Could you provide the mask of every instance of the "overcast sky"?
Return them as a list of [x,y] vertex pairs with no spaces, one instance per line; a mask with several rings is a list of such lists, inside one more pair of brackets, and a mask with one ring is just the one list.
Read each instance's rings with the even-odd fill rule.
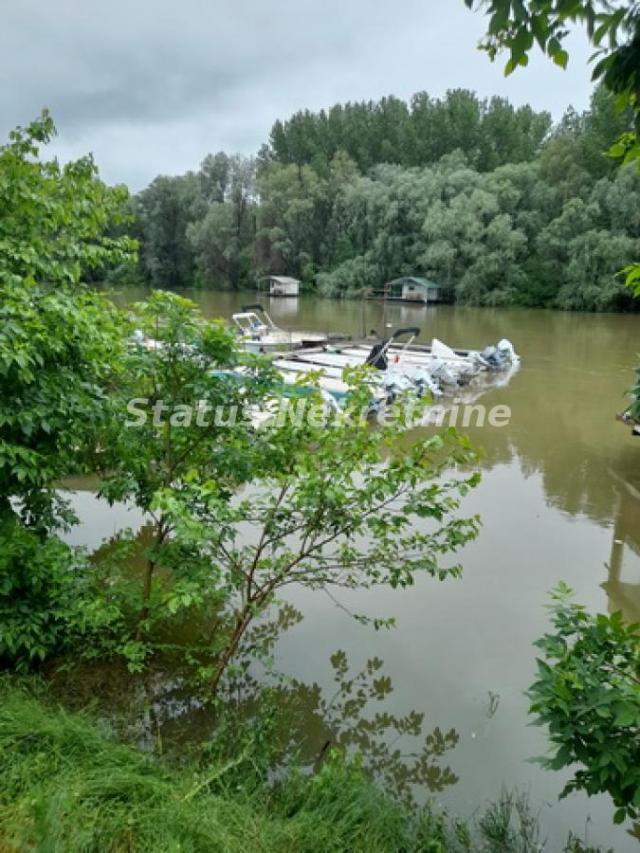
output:
[[104,179],[139,189],[159,173],[176,174],[198,166],[204,155],[221,149],[251,154],[267,139],[272,122],[302,108],[320,109],[339,101],[369,99],[391,94],[406,98],[420,89],[440,97],[448,88],[467,87],[482,95],[503,94],[517,104],[528,102],[559,117],[570,103],[580,110],[587,106],[591,87],[587,67],[588,46],[578,35],[570,42],[571,62],[566,73],[538,55],[525,69],[504,80],[501,62],[493,64],[476,47],[486,24],[483,16],[469,12],[461,0],[212,0],[20,0],[4,7],[0,32],[0,133],[3,140],[12,126],[29,122],[45,105],[51,109],[60,134],[51,151],[64,159],[93,151]]

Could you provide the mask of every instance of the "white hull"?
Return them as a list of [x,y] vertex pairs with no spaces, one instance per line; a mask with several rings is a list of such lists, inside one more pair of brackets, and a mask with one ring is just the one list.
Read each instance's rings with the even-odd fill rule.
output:
[[319,346],[326,342],[326,336],[318,335],[313,333],[297,332],[283,333],[269,333],[256,338],[242,338],[242,346],[246,351],[254,353],[271,354],[292,351],[312,346]]
[[[429,393],[434,399],[447,394],[474,400],[488,388],[506,384],[519,367],[519,359],[509,342],[503,341],[494,350],[492,363],[478,353],[454,351],[435,338],[430,347],[411,347],[390,344],[385,350],[386,368],[372,369],[370,381],[381,398],[393,399],[403,392],[412,392],[419,396]],[[372,347],[366,343],[352,343],[344,346],[296,352],[272,361],[275,367],[293,382],[309,374],[319,374],[318,385],[338,397],[344,397],[349,391],[349,386],[344,380],[344,370],[367,365]]]
[[[252,305],[233,315],[242,347],[251,353],[274,355],[273,363],[287,383],[302,381],[309,374],[316,374],[316,385],[340,402],[349,392],[349,386],[344,377],[344,370],[372,365],[368,381],[375,390],[376,402],[395,399],[399,394],[407,392],[420,396],[428,393],[435,398],[447,393],[459,395],[461,388],[470,386],[482,374],[489,375],[500,373],[504,382],[518,368],[519,360],[511,343],[505,339],[481,352],[453,350],[434,337],[430,346],[412,344],[421,331],[416,327],[398,329],[389,341],[353,341],[333,346],[327,345],[327,337],[316,333],[288,332],[278,328],[260,305]],[[399,343],[402,337],[407,337],[407,343]]]

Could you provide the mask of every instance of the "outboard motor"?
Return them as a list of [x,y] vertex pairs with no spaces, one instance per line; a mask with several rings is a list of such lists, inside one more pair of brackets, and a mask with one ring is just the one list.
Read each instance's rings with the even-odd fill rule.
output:
[[449,368],[445,362],[439,359],[433,359],[430,370],[432,378],[442,385],[448,385],[453,386],[458,385],[458,376]]
[[481,355],[485,362],[492,368],[497,369],[501,367],[503,363],[503,358],[500,352],[496,346],[488,346],[482,351]]
[[427,371],[423,369],[417,369],[410,374],[410,378],[414,383],[418,396],[423,396],[426,392],[430,393],[433,397],[439,397],[443,393],[440,387],[434,380],[431,374]]
[[366,359],[365,364],[373,367],[379,370],[384,371],[388,368],[388,362],[386,356],[386,342],[377,342],[372,348]]
[[468,356],[473,365],[474,372],[478,372],[489,367],[489,363],[484,359],[480,352],[474,351],[470,351]]
[[386,395],[387,402],[392,403],[401,393],[413,390],[413,384],[407,376],[401,373],[395,372],[389,372],[382,379],[381,385]]
[[512,343],[507,339],[503,339],[498,342],[497,347],[498,351],[502,354],[503,358],[510,363],[514,364],[519,362],[519,358]]

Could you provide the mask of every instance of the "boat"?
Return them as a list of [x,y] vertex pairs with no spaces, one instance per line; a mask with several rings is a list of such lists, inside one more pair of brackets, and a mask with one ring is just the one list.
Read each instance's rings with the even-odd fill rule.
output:
[[[480,351],[451,348],[435,337],[429,345],[415,343],[421,332],[419,327],[398,328],[387,340],[375,336],[362,340],[306,332],[286,331],[277,327],[260,304],[243,306],[242,311],[233,316],[240,338],[240,345],[245,351],[267,355],[280,374],[284,386],[320,390],[323,396],[342,407],[353,390],[345,372],[357,368],[370,368],[364,380],[371,390],[371,410],[376,411],[407,393],[420,397],[427,395],[434,399],[446,396],[468,403],[473,402],[489,387],[504,386],[519,368],[520,360],[511,342],[505,339]],[[158,342],[147,338],[140,332],[134,332],[134,342],[152,349],[162,345]],[[230,370],[241,379],[252,371],[248,365]]]
[[[460,389],[469,386],[482,377],[490,378],[489,384],[503,384],[518,369],[520,360],[511,342],[505,339],[481,351],[454,350],[434,337],[430,345],[414,344],[421,331],[417,326],[397,330],[387,340],[328,343],[323,346],[277,356],[272,363],[284,376],[301,377],[309,373],[319,374],[319,387],[344,395],[349,390],[344,378],[344,371],[351,368],[368,366],[374,369],[369,381],[390,401],[407,391],[423,396],[426,392],[433,397],[459,393]],[[495,374],[500,374],[502,381],[494,382]]]
[[243,348],[248,352],[264,354],[278,353],[311,347],[317,347],[327,342],[328,338],[325,334],[314,332],[285,330],[278,327],[262,305],[256,304],[242,306],[241,311],[231,315]]

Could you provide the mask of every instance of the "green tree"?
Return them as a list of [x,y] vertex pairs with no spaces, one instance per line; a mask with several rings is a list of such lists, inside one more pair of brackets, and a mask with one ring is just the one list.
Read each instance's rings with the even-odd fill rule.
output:
[[[438,562],[476,534],[478,520],[457,518],[457,497],[478,481],[475,473],[443,481],[438,478],[454,463],[467,464],[473,459],[468,444],[454,433],[397,447],[398,423],[373,431],[362,414],[371,401],[361,376],[354,376],[352,396],[344,415],[330,415],[310,380],[292,391],[291,409],[278,416],[284,388],[267,363],[251,360],[243,377],[228,370],[238,358],[232,335],[218,324],[204,320],[189,302],[171,294],[158,293],[135,310],[135,323],[160,344],[133,347],[125,360],[124,380],[103,443],[101,493],[110,500],[131,500],[151,518],[138,591],[117,563],[108,588],[129,628],[118,648],[135,668],[170,648],[165,638],[187,621],[193,638],[182,650],[172,647],[189,672],[194,670],[207,695],[215,695],[227,670],[233,671],[249,627],[276,604],[282,588],[294,582],[315,589],[366,588],[377,585],[408,586],[421,571],[439,578],[459,574],[459,566],[442,566]],[[254,426],[251,415],[257,408],[267,412],[275,407],[274,422],[263,430]],[[426,533],[418,526],[421,519],[434,519],[436,528]],[[130,548],[132,540],[123,533],[118,547]],[[205,403],[207,417],[197,417]]]
[[383,97],[380,101],[337,104],[326,113],[298,112],[285,122],[277,121],[271,130],[269,150],[263,153],[266,159],[288,165],[310,165],[322,177],[326,177],[329,164],[339,149],[344,151],[354,160],[362,174],[381,163],[418,166],[435,163],[446,154],[460,148],[480,170],[490,169],[507,162],[520,162],[534,157],[550,125],[550,116],[545,113],[535,113],[528,107],[516,110],[506,101],[497,98],[482,102],[471,90],[449,90],[443,99],[433,99],[425,92],[418,93],[407,103],[393,96]]
[[[322,414],[321,397],[301,398],[316,408],[312,417],[287,419],[268,428],[264,446],[271,455],[267,469],[251,479],[247,489],[232,502],[216,482],[186,479],[155,495],[155,507],[169,519],[173,536],[171,548],[194,549],[200,564],[209,564],[210,581],[219,594],[215,633],[210,637],[209,657],[202,657],[199,677],[205,681],[209,695],[216,695],[222,680],[234,669],[249,627],[277,603],[283,589],[293,584],[336,595],[340,590],[411,586],[420,573],[441,579],[460,574],[460,565],[441,562],[476,535],[478,520],[457,517],[458,497],[478,482],[477,474],[447,479],[444,474],[455,463],[468,464],[472,457],[466,443],[453,432],[398,447],[398,425],[371,430],[361,412],[368,395],[354,383],[352,398],[343,415]],[[388,618],[354,614],[359,621],[381,627],[389,624]],[[421,526],[424,519],[433,519],[436,528]]]
[[637,818],[640,813],[640,641],[639,626],[625,625],[620,614],[592,616],[582,607],[572,602],[572,591],[562,584],[553,593],[552,619],[553,630],[536,643],[544,655],[538,662],[538,679],[530,689],[531,709],[538,724],[547,726],[554,753],[551,757],[540,759],[544,766],[555,770],[580,765],[564,788],[563,797],[574,790],[583,790],[590,795],[606,792],[610,794],[616,807],[615,822],[622,822],[626,817]]
[[230,158],[225,152],[221,151],[214,155],[209,154],[205,157],[200,166],[199,175],[202,195],[208,203],[223,203],[227,198],[230,176]]
[[175,177],[159,176],[135,198],[136,231],[140,244],[140,267],[144,278],[155,287],[184,287],[194,285],[195,265],[194,251],[187,235],[189,225],[199,220],[206,213],[206,203],[202,193],[201,181],[196,174],[190,172],[182,176]]
[[201,283],[206,286],[238,288],[249,283],[255,240],[255,176],[256,169],[254,160],[237,155],[232,157],[220,153],[213,157],[209,155],[203,162],[200,172],[200,180],[208,203],[205,214],[187,226],[187,236],[195,256],[195,261]]
[[[616,96],[618,109],[630,112],[633,117],[633,128],[622,134],[618,142],[611,147],[609,153],[623,164],[637,161],[640,168],[640,146],[637,135],[640,125],[640,10],[637,0],[626,0],[620,5],[604,0],[516,0],[465,0],[467,7],[485,9],[490,19],[486,39],[482,46],[493,60],[500,51],[508,51],[510,55],[505,67],[505,74],[511,74],[518,66],[527,66],[529,53],[535,44],[558,65],[565,69],[570,58],[563,46],[571,23],[584,25],[589,39],[596,50],[592,58],[597,61],[594,67],[592,78],[603,83],[604,87]],[[627,283],[640,296],[640,264],[633,264],[626,267]]]
[[136,245],[127,237],[111,238],[108,230],[124,221],[124,207],[128,194],[125,187],[110,188],[99,180],[96,166],[90,155],[61,167],[57,160],[43,162],[38,159],[41,146],[47,144],[56,133],[52,117],[45,110],[41,116],[26,128],[18,128],[10,133],[9,143],[0,148],[0,282],[4,286],[28,281],[59,286],[78,284],[86,271],[100,271],[129,259]]
[[[617,110],[615,96],[601,83],[594,91],[589,110],[580,114],[570,109],[552,129],[549,116],[495,97],[484,101],[468,90],[452,90],[439,100],[418,92],[408,104],[391,96],[376,102],[339,104],[324,112],[302,112],[274,125],[270,147],[263,148],[256,162],[220,153],[206,157],[195,180],[200,198],[185,231],[198,282],[207,287],[240,288],[266,272],[292,273],[327,296],[352,296],[404,274],[425,274],[442,285],[446,298],[484,305],[512,304],[592,310],[633,310],[606,262],[630,264],[638,235],[635,199],[637,190],[630,168],[619,170],[605,152],[632,123],[634,109]],[[582,203],[593,213],[584,229],[598,233],[598,250],[588,254],[577,223],[571,223],[568,214]],[[562,245],[555,232],[570,233],[571,245]],[[171,246],[173,226],[167,221],[167,247]],[[171,213],[157,208],[159,223]]]
[[0,656],[6,661],[34,661],[60,649],[69,637],[87,630],[93,618],[85,597],[86,561],[52,534],[74,518],[56,491],[57,480],[88,469],[105,416],[105,400],[117,376],[118,358],[123,349],[122,325],[115,310],[104,299],[82,286],[82,275],[131,261],[135,247],[130,238],[111,236],[124,219],[125,188],[108,188],[98,178],[96,168],[90,156],[61,167],[57,161],[44,162],[39,159],[40,148],[56,132],[50,116],[45,112],[38,120],[11,133],[9,143],[0,149]]
[[98,180],[96,168],[90,156],[61,167],[57,161],[43,162],[38,159],[40,145],[47,143],[56,129],[47,113],[28,127],[12,132],[9,144],[0,149],[0,368],[0,513],[11,512],[9,500],[17,500],[24,519],[45,529],[54,525],[54,481],[82,469],[88,440],[102,416],[103,402],[122,343],[116,314],[103,298],[81,286],[83,271],[101,269],[131,259],[135,246],[129,238],[104,236],[110,226],[122,220],[126,191],[122,188],[110,189]]
[[259,175],[258,188],[261,201],[257,214],[257,269],[266,272],[283,272],[300,276],[309,264],[319,264],[323,258],[327,210],[328,182],[326,178],[322,178],[308,165],[284,165],[273,163]]
[[[215,483],[218,493],[228,498],[262,465],[250,428],[242,416],[245,409],[257,400],[272,372],[265,364],[263,374],[257,366],[251,383],[241,385],[229,371],[239,362],[233,334],[220,323],[206,322],[193,303],[174,294],[159,291],[132,309],[130,324],[155,342],[149,346],[141,343],[130,346],[124,356],[120,382],[108,402],[110,411],[101,438],[102,452],[95,457],[95,469],[103,475],[99,493],[110,501],[130,501],[140,508],[151,521],[147,529],[149,544],[144,551],[140,586],[130,594],[129,585],[121,583],[121,604],[138,646],[128,646],[128,654],[145,655],[144,642],[161,620],[175,617],[184,603],[215,599],[217,591],[214,581],[198,586],[198,578],[202,579],[202,560],[194,552],[181,551],[175,541],[168,542],[175,531],[166,514],[156,506],[158,494],[180,488],[178,484],[189,482]],[[171,593],[160,568],[173,571]],[[128,531],[122,537],[123,546],[131,542]]]

